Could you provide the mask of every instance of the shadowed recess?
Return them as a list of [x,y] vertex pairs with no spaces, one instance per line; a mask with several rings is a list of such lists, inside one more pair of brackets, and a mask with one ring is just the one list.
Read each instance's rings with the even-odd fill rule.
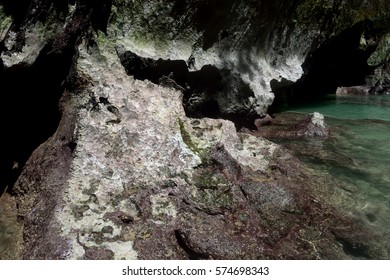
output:
[[360,43],[362,35],[371,38],[377,37],[384,31],[379,28],[375,28],[375,22],[368,21],[361,22],[342,32],[338,35],[328,40],[308,56],[302,66],[304,74],[296,83],[283,79],[281,81],[271,80],[271,86],[272,90],[275,94],[275,100],[270,110],[273,111],[278,111],[286,106],[300,103],[311,102],[322,98],[327,94],[335,94],[337,87],[341,86],[346,87],[351,86],[362,85],[366,83],[366,78],[373,73],[374,67],[368,65],[367,60],[377,47],[377,43],[363,48]]
[[247,84],[243,81],[239,75],[233,73],[227,69],[220,69],[211,65],[206,65],[197,71],[189,71],[185,60],[166,60],[160,59],[156,60],[141,57],[130,51],[126,51],[118,46],[117,53],[128,75],[132,75],[135,79],[144,80],[149,80],[154,83],[164,86],[175,88],[183,92],[183,105],[187,116],[194,118],[200,118],[204,117],[215,118],[223,118],[233,121],[238,129],[243,127],[254,128],[254,120],[259,116],[248,103],[250,98],[254,97],[254,93]]

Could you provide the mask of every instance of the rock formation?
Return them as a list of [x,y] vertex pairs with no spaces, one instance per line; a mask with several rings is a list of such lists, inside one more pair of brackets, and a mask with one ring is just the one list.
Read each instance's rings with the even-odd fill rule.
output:
[[[257,131],[254,133],[257,135],[268,138],[299,138],[316,137],[325,138],[329,137],[330,132],[329,129],[325,123],[323,114],[316,112],[310,114],[305,118],[301,120],[297,121],[297,123],[291,124],[285,128],[282,128],[280,123],[272,121],[272,124],[278,125],[278,129],[271,127],[257,126]],[[261,122],[261,119],[256,121],[257,123]],[[251,131],[247,131],[245,132],[251,133]]]
[[[25,0],[18,3],[2,0],[0,8],[0,32],[1,46],[0,75],[4,105],[1,113],[5,141],[1,149],[1,189],[7,191],[0,202],[9,214],[9,219],[0,219],[0,230],[13,224],[13,240],[2,234],[0,239],[5,245],[0,258],[52,259],[314,259],[389,258],[390,250],[387,234],[371,226],[357,209],[364,202],[355,199],[333,178],[316,175],[280,146],[252,133],[237,132],[241,127],[255,128],[255,119],[265,115],[273,101],[297,100],[317,86],[329,85],[330,91],[342,86],[359,85],[366,81],[372,87],[387,83],[386,64],[388,56],[387,33],[389,4],[385,1],[238,1],[181,1],[71,0],[67,1]],[[341,75],[356,66],[358,71]],[[335,75],[333,67],[341,67]]]

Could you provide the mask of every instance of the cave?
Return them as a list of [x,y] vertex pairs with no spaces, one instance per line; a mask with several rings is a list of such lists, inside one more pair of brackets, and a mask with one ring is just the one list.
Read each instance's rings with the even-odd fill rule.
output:
[[28,65],[21,63],[5,69],[0,69],[0,82],[2,85],[2,109],[0,112],[0,116],[3,121],[3,135],[2,144],[0,152],[0,171],[2,175],[0,178],[0,190],[2,194],[5,190],[12,193],[12,187],[19,175],[25,163],[33,151],[56,131],[60,118],[60,114],[58,104],[64,90],[65,81],[68,76],[74,54],[74,50],[73,46],[68,47],[59,52],[52,52],[52,47],[50,44],[42,49],[34,64]]
[[[250,97],[254,97],[254,93],[238,74],[233,73],[227,69],[219,69],[212,65],[205,65],[200,70],[194,71],[189,71],[187,64],[184,60],[165,60],[161,59],[155,60],[148,58],[141,57],[130,51],[125,51],[117,46],[117,53],[128,75],[130,75],[139,80],[148,80],[156,84],[164,86],[173,87],[179,90],[183,93],[183,104],[187,117],[200,118],[206,117],[213,118],[222,118],[230,120],[234,122],[238,130],[244,127],[251,128],[255,128],[254,121],[258,116],[256,112],[245,106],[246,103]],[[231,106],[232,110],[225,110]]]
[[[3,121],[3,144],[0,151],[0,194],[6,191],[12,193],[12,187],[20,174],[24,165],[34,150],[51,136],[57,129],[61,116],[59,109],[59,101],[65,89],[74,87],[72,65],[77,53],[76,48],[79,43],[80,36],[85,35],[87,29],[91,26],[95,31],[100,30],[105,32],[111,8],[112,0],[92,1],[86,0],[61,2],[49,0],[45,0],[41,2],[36,13],[31,13],[31,1],[25,0],[18,4],[4,0],[0,4],[4,6],[5,13],[10,15],[15,19],[10,29],[14,30],[18,35],[14,49],[6,50],[3,40],[0,45],[0,53],[16,51],[21,51],[24,45],[24,32],[20,32],[23,22],[27,17],[26,13],[40,21],[45,22],[52,6],[57,15],[62,15],[57,19],[62,22],[68,11],[68,4],[78,4],[77,9],[72,19],[57,36],[50,40],[41,50],[33,64],[29,65],[21,62],[6,69],[0,58],[0,82],[2,86],[2,96],[3,108],[0,113],[0,117]],[[73,143],[68,143],[71,149],[75,148]]]
[[[378,44],[375,40],[384,32],[382,28],[375,26],[379,24],[371,21],[357,22],[357,24],[326,41],[308,55],[302,66],[304,74],[298,81],[293,82],[283,78],[279,80],[272,80],[270,85],[275,95],[275,99],[273,104],[270,109],[270,112],[280,111],[289,106],[302,104],[322,100],[326,94],[335,94],[338,87],[346,87],[362,85],[366,84],[366,78],[373,74],[375,67],[368,65],[367,61],[370,56],[375,50]],[[363,35],[372,42],[366,46],[361,46],[361,39]]]

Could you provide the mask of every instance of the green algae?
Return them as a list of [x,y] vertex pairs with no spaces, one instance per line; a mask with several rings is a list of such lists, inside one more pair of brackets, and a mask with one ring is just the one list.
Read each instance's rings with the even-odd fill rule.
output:
[[2,40],[12,23],[13,20],[12,17],[6,15],[3,10],[3,7],[0,6],[0,40]]
[[183,141],[188,147],[191,151],[199,156],[201,160],[203,165],[206,166],[210,164],[211,162],[210,150],[206,148],[204,148],[199,145],[195,143],[190,134],[186,129],[184,123],[181,119],[178,119],[178,123],[179,125],[180,131]]

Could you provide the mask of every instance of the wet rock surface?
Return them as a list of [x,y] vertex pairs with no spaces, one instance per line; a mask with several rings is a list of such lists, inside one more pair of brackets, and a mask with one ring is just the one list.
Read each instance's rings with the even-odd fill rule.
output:
[[314,137],[325,138],[329,137],[330,131],[326,124],[324,120],[324,116],[317,112],[315,112],[310,114],[303,118],[297,118],[293,115],[295,118],[287,121],[284,119],[275,119],[268,116],[262,119],[259,119],[255,122],[257,129],[256,135],[261,135],[262,137],[273,138],[299,138]]
[[[284,146],[317,173],[332,177],[339,178],[338,187],[344,190],[346,195],[353,197],[359,203],[345,206],[357,211],[361,219],[366,221],[372,226],[383,232],[388,232],[390,227],[387,218],[389,214],[387,188],[388,182],[387,169],[386,158],[386,151],[381,144],[376,148],[372,147],[373,139],[380,138],[381,133],[375,135],[376,131],[386,131],[390,123],[383,121],[366,119],[353,121],[349,120],[341,121],[328,117],[329,129],[329,137],[306,137],[302,138],[290,137],[282,134],[267,132],[267,138]],[[285,112],[280,114],[276,114],[274,119],[275,127],[260,127],[264,130],[284,130],[305,118],[304,114]],[[387,139],[387,135],[383,135],[383,139]]]

